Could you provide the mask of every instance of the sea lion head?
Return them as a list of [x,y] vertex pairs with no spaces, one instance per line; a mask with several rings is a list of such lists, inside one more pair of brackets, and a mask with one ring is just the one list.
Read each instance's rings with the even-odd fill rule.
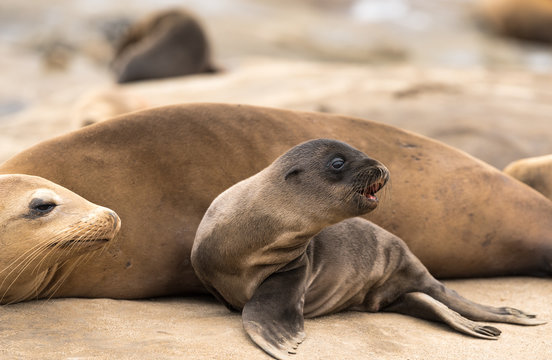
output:
[[113,240],[121,225],[119,217],[111,210],[94,204],[65,188],[40,177],[24,175],[0,175],[0,246],[2,250],[0,254],[0,303],[13,302],[35,296],[46,286],[47,279],[59,265],[86,253],[103,248]]
[[336,140],[324,139],[317,139],[300,144],[290,150],[275,161],[273,166],[281,176],[282,191],[287,191],[293,196],[285,196],[286,201],[299,202],[301,209],[309,209],[335,221],[350,217],[362,215],[375,209],[378,204],[377,192],[386,184],[389,178],[389,172],[383,164],[345,143]]

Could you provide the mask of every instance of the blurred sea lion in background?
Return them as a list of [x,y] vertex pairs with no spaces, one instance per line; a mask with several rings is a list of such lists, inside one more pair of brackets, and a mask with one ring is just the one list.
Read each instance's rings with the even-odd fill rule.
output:
[[523,159],[518,160],[508,165],[504,170],[505,173],[525,183],[552,200],[552,154],[542,156]]
[[524,40],[552,43],[552,0],[481,0],[477,6],[477,11],[478,15],[485,25],[490,27],[494,31],[500,34]]
[[117,47],[112,65],[113,70],[119,83],[151,79],[173,77],[201,73],[208,73],[217,71],[211,62],[211,53],[209,43],[202,26],[196,18],[188,12],[183,10],[169,10],[150,15],[131,26]]
[[144,109],[151,106],[146,98],[138,96],[128,96],[123,92],[116,89],[109,89],[101,92],[93,92],[82,97],[75,105],[72,118],[73,128],[78,128],[91,125],[101,120],[106,120],[116,114],[122,114]]

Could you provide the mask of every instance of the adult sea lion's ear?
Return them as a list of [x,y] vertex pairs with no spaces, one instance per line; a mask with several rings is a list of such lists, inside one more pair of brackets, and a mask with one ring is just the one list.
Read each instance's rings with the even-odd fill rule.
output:
[[302,170],[299,166],[295,166],[288,170],[288,171],[285,176],[285,180],[287,181],[288,179],[293,177],[303,172],[303,168]]
[[297,347],[305,338],[304,327],[303,309],[307,275],[306,258],[302,257],[299,263],[295,261],[289,264],[281,270],[271,275],[257,288],[252,297],[245,305],[242,312],[242,320],[244,328],[252,340],[268,354],[278,359],[287,359],[290,354],[294,354]]

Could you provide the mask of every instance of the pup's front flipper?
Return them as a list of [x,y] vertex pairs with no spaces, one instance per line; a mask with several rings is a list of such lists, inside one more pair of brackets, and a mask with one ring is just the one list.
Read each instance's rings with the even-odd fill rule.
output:
[[294,354],[297,347],[305,338],[304,327],[303,309],[306,284],[307,270],[306,261],[291,263],[278,272],[271,275],[259,286],[250,300],[243,308],[242,319],[244,328],[252,340],[266,352],[277,359],[287,359],[290,354]]

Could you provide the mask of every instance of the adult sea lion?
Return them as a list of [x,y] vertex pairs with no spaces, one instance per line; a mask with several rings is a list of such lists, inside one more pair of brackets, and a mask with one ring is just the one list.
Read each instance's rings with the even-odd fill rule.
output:
[[93,259],[70,274],[54,296],[106,297],[131,299],[206,291],[189,262],[194,236],[201,218],[215,197],[235,183],[260,171],[291,146],[315,138],[334,138],[346,142],[383,162],[394,176],[385,202],[367,217],[375,223],[402,238],[435,277],[463,277],[522,274],[550,274],[552,254],[552,202],[494,168],[443,144],[394,127],[352,117],[227,104],[188,104],[156,108],[124,115],[41,143],[22,152],[0,165],[0,174],[26,174],[39,176],[59,184],[91,201],[116,211],[124,224],[118,235],[118,252]]
[[363,219],[354,217],[372,211],[378,204],[376,193],[387,183],[388,171],[382,164],[344,143],[326,139],[317,139],[298,145],[287,152],[262,171],[226,190],[213,201],[198,227],[191,255],[192,265],[207,288],[231,308],[242,311],[243,326],[252,340],[268,353],[277,358],[287,358],[304,338],[303,318],[324,315],[347,309],[375,312],[379,310],[397,312],[447,323],[456,330],[479,338],[496,339],[501,332],[494,327],[482,326],[463,317],[484,321],[507,322],[528,325],[543,324],[533,316],[511,308],[496,308],[477,304],[465,299],[433,278],[426,269],[399,238]]
[[[31,299],[51,296],[61,286],[66,278],[75,267],[86,259],[98,254],[97,250],[104,249],[112,242],[120,227],[121,223],[117,214],[109,209],[94,204],[58,185],[39,177],[24,175],[0,175],[0,241],[2,245],[2,254],[0,258],[0,304],[7,304]],[[57,272],[59,267],[65,267],[66,272]]]
[[541,156],[517,160],[508,165],[503,171],[507,174],[517,179],[530,186],[548,198],[552,200],[552,154]]
[[127,33],[120,42],[116,50],[112,66],[119,83],[142,80],[180,76],[216,71],[210,60],[210,49],[207,37],[198,20],[188,12],[174,9],[153,14],[131,26]]

